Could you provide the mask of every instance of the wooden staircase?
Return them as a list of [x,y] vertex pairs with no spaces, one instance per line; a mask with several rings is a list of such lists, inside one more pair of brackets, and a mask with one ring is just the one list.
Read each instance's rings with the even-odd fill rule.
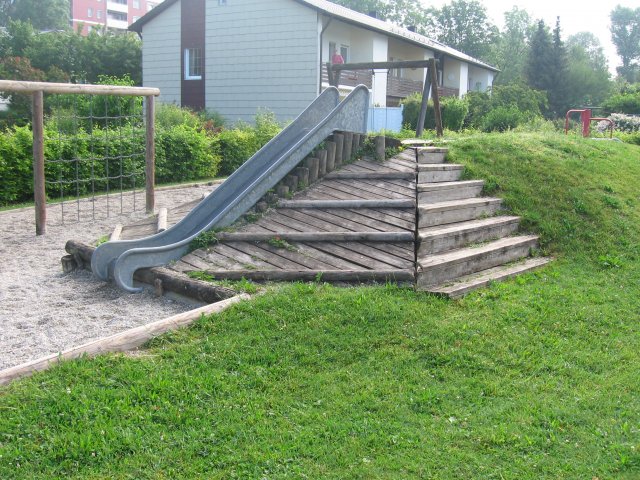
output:
[[532,252],[538,247],[538,236],[518,235],[519,218],[502,214],[502,201],[497,198],[480,197],[484,182],[480,180],[459,181],[464,166],[444,163],[447,151],[439,147],[414,148],[418,165],[417,199],[418,203],[418,229],[416,255],[417,271],[416,286],[420,290],[455,298],[495,281],[499,281],[541,266],[549,262],[549,258],[531,257]]

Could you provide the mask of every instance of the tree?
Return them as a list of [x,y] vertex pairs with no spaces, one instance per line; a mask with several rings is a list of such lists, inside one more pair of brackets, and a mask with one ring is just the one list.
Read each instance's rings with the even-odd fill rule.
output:
[[493,84],[502,85],[525,82],[525,69],[526,61],[530,46],[529,45],[536,28],[535,24],[527,11],[514,6],[510,11],[504,13],[505,23],[505,29],[501,32],[495,48],[491,60],[501,71],[496,78]]
[[534,89],[547,91],[552,85],[553,79],[551,74],[554,64],[552,39],[549,31],[543,20],[539,20],[537,28],[533,36],[525,70],[525,73],[528,85]]
[[569,37],[567,41],[568,59],[569,59],[567,75],[568,94],[571,105],[600,105],[608,96],[611,90],[611,82],[606,58],[598,38],[589,32],[580,32]]
[[476,58],[483,59],[489,58],[492,46],[498,35],[498,30],[488,19],[486,10],[482,3],[476,0],[454,0],[449,4],[445,5],[440,9],[432,8],[427,10],[425,21],[430,30],[435,32],[437,40]]
[[69,0],[0,0],[0,22],[3,26],[7,26],[10,20],[28,22],[32,24],[35,29],[40,31],[49,30],[61,30],[69,27]]
[[561,116],[568,110],[569,104],[568,100],[567,75],[568,59],[567,52],[561,37],[560,19],[558,16],[556,20],[556,25],[553,31],[553,40],[551,78],[551,87],[547,89],[550,108],[556,117]]
[[419,30],[424,23],[424,10],[420,7],[419,3],[412,0],[335,0],[336,3],[358,12],[368,14],[375,11],[380,17],[402,26],[416,26]]
[[611,24],[610,28],[612,40],[623,63],[622,67],[618,67],[618,74],[630,82],[635,82],[638,78],[638,74],[640,59],[640,8],[633,9],[618,5],[611,11],[610,16]]

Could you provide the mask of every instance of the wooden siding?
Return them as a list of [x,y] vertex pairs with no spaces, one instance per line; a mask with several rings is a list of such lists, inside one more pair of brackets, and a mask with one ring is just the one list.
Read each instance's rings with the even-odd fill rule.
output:
[[319,55],[317,13],[291,0],[232,0],[222,7],[216,2],[207,2],[205,75],[207,96],[206,107],[220,113],[231,120],[252,120],[259,108],[266,108],[274,112],[282,120],[294,119],[317,95],[319,72]]
[[155,87],[160,89],[161,93],[159,100],[164,103],[181,103],[181,54],[180,50],[181,40],[180,28],[181,24],[181,2],[177,2],[159,15],[155,19],[144,26],[143,35],[143,85],[149,87]]

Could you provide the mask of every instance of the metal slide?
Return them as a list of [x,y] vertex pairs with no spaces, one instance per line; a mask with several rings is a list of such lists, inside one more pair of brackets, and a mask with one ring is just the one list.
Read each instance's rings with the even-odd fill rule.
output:
[[281,180],[320,143],[334,131],[350,131],[358,133],[366,133],[369,93],[365,86],[360,85],[344,100],[340,103],[338,90],[333,86],[326,90],[288,126],[261,149],[200,203],[179,222],[165,231],[152,236],[136,240],[113,241],[102,244],[94,252],[91,263],[92,270],[96,276],[105,281],[112,278],[119,287],[130,292],[138,292],[142,289],[133,287],[133,276],[135,271],[141,268],[163,265],[180,258],[188,251],[190,242],[201,232],[230,225],[253,206],[256,202]]

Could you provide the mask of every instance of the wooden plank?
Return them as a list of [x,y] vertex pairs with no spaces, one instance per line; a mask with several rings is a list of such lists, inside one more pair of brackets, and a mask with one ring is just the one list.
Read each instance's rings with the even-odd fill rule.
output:
[[413,231],[364,232],[312,231],[302,231],[292,232],[278,231],[273,234],[269,233],[244,233],[238,232],[222,233],[218,236],[219,242],[268,242],[274,238],[277,237],[288,242],[305,242],[309,243],[322,242],[361,241],[366,242],[411,242],[415,239]]
[[300,210],[309,216],[321,219],[334,225],[339,225],[352,231],[356,232],[379,231],[384,231],[366,223],[355,222],[334,213],[335,212],[341,211],[341,209],[334,209],[330,210]]
[[381,249],[381,246],[372,247],[360,242],[341,242],[340,245],[347,249],[349,249],[360,254],[364,254],[373,258],[376,258],[379,262],[383,262],[395,268],[407,269],[415,266],[413,259],[409,261],[388,253]]
[[312,215],[305,211],[301,211],[293,209],[286,209],[279,211],[283,216],[298,220],[301,222],[308,224],[319,231],[334,231],[343,232],[352,231],[343,225],[339,225]]
[[299,200],[282,201],[278,204],[280,208],[318,209],[337,208],[345,208],[349,209],[358,208],[415,208],[416,202],[412,199],[403,199],[401,200],[347,200],[341,201],[331,200],[323,201],[319,200],[307,201]]
[[390,242],[386,242],[382,244],[377,244],[369,241],[365,241],[364,244],[369,246],[375,248],[383,249],[385,252],[411,262],[413,263],[415,259],[415,247],[413,242],[395,243]]
[[355,179],[362,180],[366,179],[379,180],[389,180],[393,179],[410,180],[415,179],[415,173],[411,172],[386,171],[354,172],[341,170],[333,172],[325,177],[327,179]]
[[413,209],[391,209],[379,208],[373,210],[392,216],[412,222],[416,223],[416,211]]
[[241,301],[251,299],[248,295],[242,294],[196,309],[138,327],[76,347],[7,369],[0,372],[0,385],[4,385],[16,379],[29,376],[36,372],[45,370],[54,365],[66,360],[84,357],[90,357],[106,353],[131,350],[145,344],[152,339],[166,332],[185,327],[198,320],[204,315],[210,315],[218,313]]
[[365,184],[367,186],[375,187],[376,189],[385,190],[393,192],[400,194],[405,197],[415,198],[417,194],[416,185],[406,181],[406,186],[398,184],[388,180],[383,181],[377,180],[357,180],[364,187],[360,187],[364,189]]
[[241,264],[235,260],[219,253],[215,250],[215,246],[207,249],[200,249],[193,252],[193,255],[198,257],[210,265],[207,269],[217,268],[235,270],[247,269],[247,266]]
[[193,266],[181,261],[182,260],[179,260],[169,266],[168,268],[177,272],[182,273],[188,272],[193,270]]
[[[284,248],[279,248],[264,242],[257,244],[263,249],[275,255],[277,255],[287,259],[301,266],[305,269],[318,270],[332,269],[333,265],[310,256],[305,256],[297,249],[295,245],[291,245],[292,248],[296,248],[296,250],[291,250]],[[300,266],[296,269],[300,270]]]
[[323,182],[326,186],[345,193],[352,192],[352,194],[363,198],[364,199],[389,199],[389,196],[378,192],[373,192],[365,188],[361,188],[357,180],[329,180],[331,181]]
[[161,91],[157,88],[99,85],[43,82],[18,81],[9,80],[0,80],[0,91],[7,92],[9,91],[14,92],[29,93],[38,92],[64,94],[105,95],[132,96],[159,96]]
[[236,244],[217,244],[212,250],[219,254],[224,256],[244,266],[250,265],[256,268],[270,269],[279,268],[274,264],[263,261],[260,259],[235,248]]
[[167,229],[168,221],[168,212],[167,208],[160,208],[158,213],[157,220],[157,232],[159,233],[166,230]]
[[183,256],[181,260],[184,262],[194,266],[197,269],[202,270],[206,269],[211,268],[210,264],[192,253],[188,253],[187,255]]
[[[384,188],[357,180],[334,180],[334,188],[339,189],[337,188],[360,192],[365,192],[363,195],[375,196],[377,198],[396,199],[411,198],[415,198],[415,192],[411,194],[396,191],[389,188]],[[384,182],[377,182],[380,183],[384,185]]]
[[260,271],[249,270],[236,272],[224,271],[207,271],[206,273],[220,279],[239,280],[243,278],[255,281],[304,281],[308,282],[317,280],[325,282],[343,282],[347,283],[362,282],[370,282],[374,281],[381,282],[393,281],[398,282],[414,282],[414,274],[413,270],[386,269],[378,271],[372,270],[308,270],[288,271],[282,270]]
[[116,241],[120,239],[121,237],[122,232],[123,228],[122,224],[116,224],[111,234],[110,233],[109,241]]
[[373,198],[368,197],[363,194],[359,192],[354,192],[352,193],[344,190],[344,188],[335,188],[335,185],[329,185],[328,182],[322,182],[321,184],[317,185],[314,189],[315,192],[325,194],[332,197],[336,197],[341,200],[370,200]]
[[349,262],[354,263],[369,270],[387,270],[394,267],[386,263],[382,262],[377,259],[358,251],[347,248],[341,243],[320,243],[314,246],[316,249],[335,256]]
[[295,243],[296,246],[302,254],[310,256],[331,265],[336,269],[343,270],[361,270],[365,268],[357,264],[319,250],[314,246],[318,244]]
[[273,231],[278,232],[312,232],[316,230],[313,226],[309,224],[299,220],[293,219],[290,217],[288,217],[279,212],[273,212],[269,214],[269,218],[272,222],[273,228],[277,225],[281,228],[277,229],[273,229]]
[[282,255],[271,252],[262,248],[258,245],[245,242],[237,242],[233,244],[233,248],[253,257],[257,258],[264,262],[269,263],[280,269],[291,270],[308,269],[305,266],[290,260]]
[[382,212],[378,210],[368,209],[361,209],[352,212],[358,213],[363,216],[383,222],[390,225],[394,229],[399,229],[406,230],[410,232],[414,232],[415,228],[415,221],[410,221],[393,216]]
[[383,232],[393,231],[397,230],[398,227],[392,224],[374,219],[369,216],[361,214],[359,208],[358,210],[340,209],[335,209],[330,212],[336,216],[346,220],[360,224],[360,225],[374,228]]

